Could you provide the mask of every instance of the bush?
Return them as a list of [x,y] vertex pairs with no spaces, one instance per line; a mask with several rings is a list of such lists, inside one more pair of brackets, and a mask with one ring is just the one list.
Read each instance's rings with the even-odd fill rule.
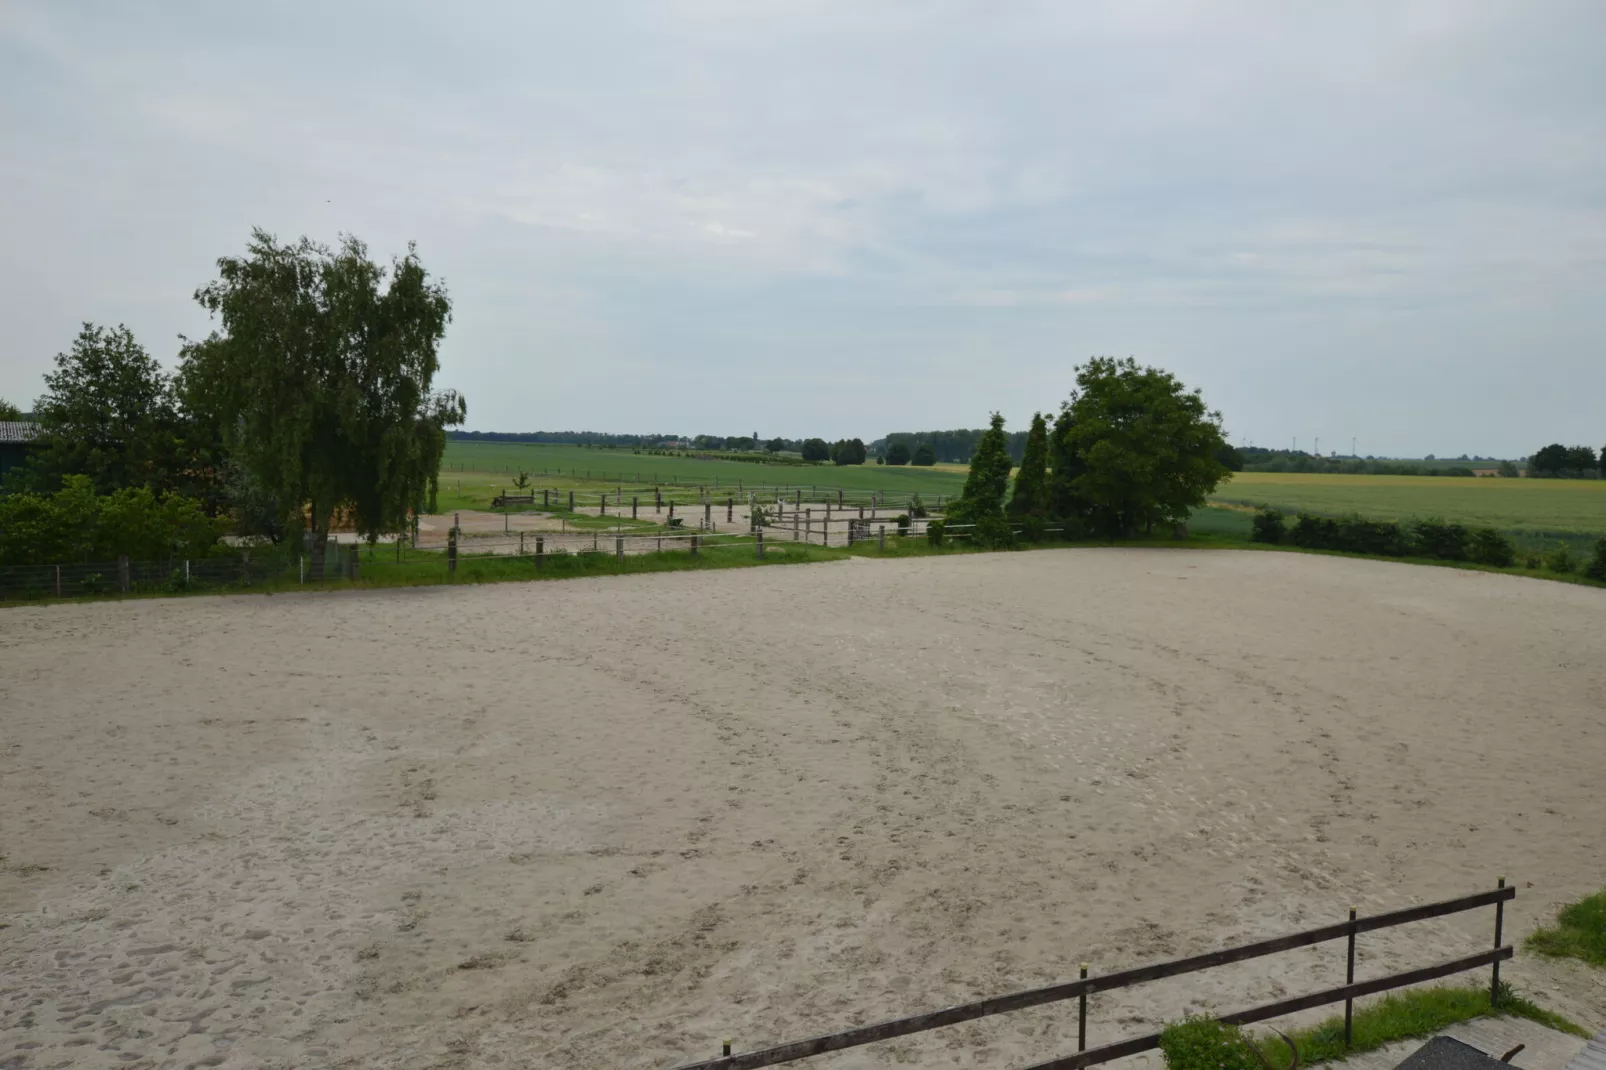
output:
[[933,466],[937,463],[934,449],[930,443],[923,443],[918,445],[912,457],[911,464],[915,466]]
[[1593,557],[1585,570],[1585,575],[1589,578],[1606,583],[1606,538],[1601,538],[1596,543]]
[[939,547],[943,544],[945,536],[945,525],[943,519],[930,520],[927,526],[927,535],[929,543],[932,547]]
[[1011,549],[1016,545],[1016,537],[1012,526],[1008,520],[1001,516],[984,516],[975,521],[969,533],[973,545],[979,548],[991,550]]
[[1296,516],[1296,521],[1288,536],[1290,542],[1303,548],[1336,549],[1338,544],[1337,521],[1302,512]]
[[885,456],[886,464],[894,466],[903,466],[909,464],[911,457],[911,452],[906,444],[899,442],[889,446]]
[[929,515],[927,508],[918,494],[913,494],[908,503],[910,518],[924,519]]
[[1556,548],[1545,554],[1543,560],[1544,567],[1550,571],[1562,574],[1573,574],[1578,570],[1579,562],[1577,557],[1567,543],[1563,542],[1557,544]]
[[1435,517],[1416,521],[1412,528],[1412,537],[1417,555],[1448,560],[1466,560],[1469,555],[1469,533],[1465,526],[1446,522]]
[[1042,517],[1031,515],[1020,518],[1019,523],[1021,528],[1020,537],[1023,542],[1043,542],[1047,537],[1047,523]]
[[1411,547],[1405,531],[1398,522],[1368,520],[1355,515],[1340,519],[1337,524],[1338,549],[1359,553],[1381,556],[1407,556]]
[[1278,510],[1264,507],[1255,514],[1252,524],[1251,541],[1272,544],[1282,544],[1287,536],[1287,530],[1283,514]]
[[1479,528],[1472,533],[1471,556],[1474,561],[1483,564],[1504,567],[1512,565],[1516,558],[1515,547],[1511,540],[1495,529],[1489,528]]
[[1179,1022],[1170,1024],[1161,1032],[1160,1046],[1170,1070],[1262,1070],[1261,1065],[1240,1028],[1205,1017],[1190,1016]]
[[910,529],[910,516],[907,514],[901,514],[894,518],[899,536],[908,536]]

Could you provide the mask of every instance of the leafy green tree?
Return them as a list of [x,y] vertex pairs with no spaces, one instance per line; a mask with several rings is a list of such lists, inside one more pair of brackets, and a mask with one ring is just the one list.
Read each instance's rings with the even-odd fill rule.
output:
[[0,422],[21,421],[24,415],[21,409],[3,398],[0,398]]
[[936,455],[931,443],[920,443],[916,448],[911,459],[911,465],[916,466],[930,467],[936,465]]
[[1521,474],[1514,463],[1509,460],[1505,460],[1500,463],[1498,471],[1499,476],[1505,478],[1518,478]]
[[1078,452],[1079,446],[1072,432],[1075,420],[1067,403],[1056,418],[1049,440],[1049,474],[1048,485],[1050,517],[1076,529],[1085,524],[1088,512],[1088,505],[1076,488],[1078,478],[1085,474],[1086,466]]
[[171,488],[186,467],[180,431],[180,420],[170,379],[123,325],[108,329],[86,322],[69,351],[55,356],[55,370],[45,375],[46,392],[35,403],[35,418],[44,446],[33,462],[46,490],[68,475],[85,474],[99,493],[146,484],[162,491]]
[[1587,446],[1576,446],[1568,448],[1566,468],[1575,472],[1580,476],[1593,476],[1598,468],[1598,460],[1593,449]]
[[157,495],[148,487],[121,488],[107,495],[96,495],[91,476],[69,473],[54,493],[23,492],[0,497],[0,565],[31,565],[109,561],[123,554],[140,561],[203,556],[212,550],[223,530],[224,522],[207,516],[200,502],[177,494]]
[[908,464],[911,458],[910,450],[906,444],[899,442],[890,446],[886,454],[886,464],[896,466],[904,466]]
[[767,452],[772,453],[777,453],[785,449],[785,440],[780,438],[774,438],[765,442],[764,447]]
[[1235,447],[1227,443],[1223,442],[1216,454],[1216,458],[1227,471],[1235,472],[1242,471],[1245,463],[1242,453]]
[[1068,406],[1067,446],[1086,468],[1071,480],[1069,490],[1087,504],[1092,524],[1103,531],[1128,536],[1155,523],[1183,523],[1228,472],[1216,456],[1224,440],[1219,413],[1208,410],[1198,390],[1190,391],[1170,373],[1151,367],[1140,367],[1133,359],[1094,358],[1078,369],[1077,388]]
[[824,461],[830,459],[830,448],[824,440],[819,438],[808,438],[803,441],[801,451],[802,460],[811,461]]
[[437,477],[447,427],[463,422],[467,407],[455,392],[433,392],[438,347],[452,310],[444,285],[431,280],[412,247],[387,269],[369,259],[365,244],[347,235],[335,250],[306,239],[284,245],[259,228],[254,230],[245,256],[219,259],[219,277],[196,292],[196,299],[221,322],[222,330],[184,348],[182,374],[186,393],[222,430],[229,449],[267,493],[284,505],[296,530],[304,516],[312,531],[310,572],[320,578],[327,533],[336,509],[350,509],[359,532],[370,538],[405,528],[409,511],[419,510]]
[[966,483],[960,496],[947,511],[947,519],[954,523],[978,523],[1003,517],[1005,497],[1011,465],[1007,449],[1007,441],[1002,414],[993,413],[988,431],[982,436],[972,457]]
[[830,454],[831,459],[837,466],[861,465],[865,463],[868,457],[867,449],[862,440],[855,438],[851,439],[840,440],[832,446]]
[[1556,477],[1567,467],[1569,455],[1566,447],[1558,443],[1552,443],[1535,452],[1529,459],[1528,468],[1530,475]]
[[1033,417],[1027,437],[1020,467],[1016,477],[1008,509],[1009,517],[1016,519],[1033,518],[1046,519],[1049,513],[1048,456],[1048,432],[1045,417],[1037,412]]

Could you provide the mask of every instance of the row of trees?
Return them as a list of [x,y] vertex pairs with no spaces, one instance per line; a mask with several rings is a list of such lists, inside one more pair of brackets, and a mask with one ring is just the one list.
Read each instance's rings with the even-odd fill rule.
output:
[[1220,457],[1225,440],[1219,413],[1208,410],[1198,390],[1189,390],[1170,373],[1126,359],[1094,358],[1076,370],[1076,387],[1051,424],[1043,414],[1035,414],[1024,439],[1019,470],[1010,491],[1011,460],[1002,415],[994,414],[972,457],[965,489],[947,511],[945,524],[972,524],[972,536],[979,545],[1001,546],[1013,543],[1018,525],[1028,539],[1040,538],[1051,525],[1073,534],[1102,534],[1126,538],[1155,524],[1182,524],[1228,472]]
[[[325,541],[337,510],[369,538],[406,529],[410,515],[433,502],[448,427],[461,423],[467,408],[459,394],[434,389],[439,347],[452,309],[445,287],[428,275],[412,247],[385,267],[371,260],[363,243],[348,235],[333,249],[304,238],[287,245],[256,229],[243,256],[219,259],[219,276],[194,294],[219,327],[201,341],[184,340],[177,373],[169,377],[125,327],[107,329],[87,323],[69,351],[59,355],[34,410],[43,446],[26,467],[10,474],[7,489],[27,497],[16,509],[38,509],[64,492],[110,497],[142,489],[158,504],[174,498],[173,516],[228,517],[242,533],[274,537],[311,530],[311,574],[321,576]],[[188,538],[175,520],[170,551]],[[79,550],[105,543],[78,541]]]
[[1558,443],[1553,443],[1538,450],[1528,461],[1529,476],[1545,478],[1600,478],[1606,473],[1606,446],[1598,457],[1593,449],[1587,446],[1566,447]]

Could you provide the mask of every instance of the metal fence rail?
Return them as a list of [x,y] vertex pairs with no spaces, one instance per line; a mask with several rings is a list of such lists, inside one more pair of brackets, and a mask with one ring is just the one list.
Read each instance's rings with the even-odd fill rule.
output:
[[[1332,1003],[1345,1002],[1345,1041],[1348,1046],[1355,998],[1491,965],[1491,1006],[1498,1000],[1499,963],[1512,957],[1513,948],[1502,944],[1504,903],[1516,896],[1502,877],[1494,890],[1362,918],[1352,909],[1347,921],[1227,949],[1089,978],[1085,966],[1079,979],[733,1055],[728,1049],[718,1058],[680,1066],[677,1070],[753,1070],[1031,1007],[1073,999],[1080,1000],[1078,1053],[1034,1065],[1027,1070],[1075,1070],[1159,1047],[1159,1033],[1152,1033],[1092,1049],[1086,1049],[1086,1000],[1092,993],[1114,990],[1339,939],[1347,939],[1346,985],[1223,1015],[1222,1021],[1246,1024]],[[1359,934],[1492,905],[1496,908],[1493,949],[1435,965],[1360,982],[1354,982],[1355,940]]]

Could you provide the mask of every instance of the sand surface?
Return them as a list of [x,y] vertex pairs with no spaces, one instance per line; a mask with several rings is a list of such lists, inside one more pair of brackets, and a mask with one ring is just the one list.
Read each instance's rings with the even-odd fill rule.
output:
[[[1505,873],[1520,889],[1506,931],[1519,938],[1565,902],[1606,884],[1606,591],[1452,570],[1268,553],[1073,550],[449,588],[24,607],[0,613],[0,1067],[661,1067],[717,1053],[723,1035],[745,1048],[1074,976],[1079,961],[1106,972],[1405,904],[1480,890]],[[1189,1010],[1224,1010],[1342,981],[1342,944],[1095,997],[1089,1020],[1094,1044],[1136,1034]],[[798,1065],[1012,1067],[1075,1049],[1073,1005],[995,1018]],[[1483,911],[1361,938],[1362,978],[1488,947],[1493,916]],[[1506,973],[1533,996],[1597,1028],[1606,1024],[1606,972],[1520,957]]]

